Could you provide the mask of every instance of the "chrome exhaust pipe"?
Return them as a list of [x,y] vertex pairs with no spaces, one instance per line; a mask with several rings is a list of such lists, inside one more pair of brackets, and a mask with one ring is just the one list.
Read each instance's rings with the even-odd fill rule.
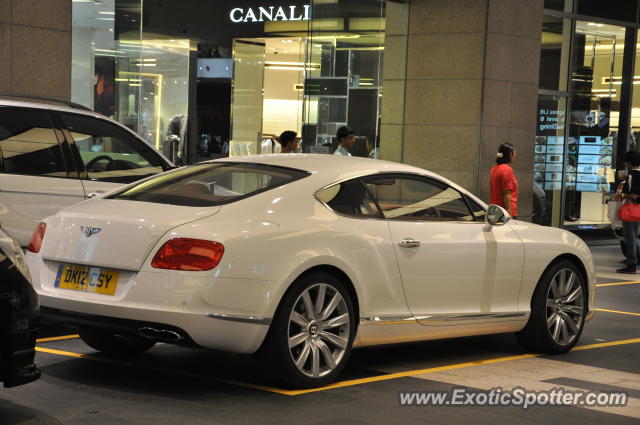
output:
[[141,336],[145,338],[156,340],[160,340],[172,342],[176,342],[183,339],[182,335],[174,331],[165,329],[157,329],[149,327],[142,327],[137,330],[137,333]]

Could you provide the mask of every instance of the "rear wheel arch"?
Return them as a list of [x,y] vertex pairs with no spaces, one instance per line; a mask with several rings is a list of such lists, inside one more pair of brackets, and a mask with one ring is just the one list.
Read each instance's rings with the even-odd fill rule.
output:
[[327,264],[314,266],[302,272],[290,283],[287,289],[283,294],[276,309],[276,314],[280,309],[282,302],[295,283],[305,276],[314,273],[327,273],[332,275],[342,281],[348,291],[352,301],[356,320],[356,328],[358,327],[359,319],[359,300],[358,295],[352,280],[343,270],[335,266]]
[[[357,292],[351,278],[342,270],[334,265],[324,264],[311,267],[302,272],[294,279],[290,283],[287,288],[283,293],[274,312],[271,322],[272,324],[282,307],[283,302],[288,294],[292,289],[296,282],[310,274],[317,273],[327,273],[334,276],[343,282],[348,292],[352,302],[355,316],[356,332],[359,326],[360,317],[359,316],[360,307]],[[272,326],[270,325],[267,333],[261,345],[262,349],[269,338],[269,333],[271,332]]]
[[[346,273],[338,267],[326,264],[311,267],[298,274],[287,287],[279,301],[267,333],[257,353],[258,359],[272,366],[263,371],[265,377],[294,387],[308,388],[326,384],[334,380],[346,365],[357,333],[359,318],[359,310],[357,294],[352,281]],[[307,292],[314,302],[318,293],[309,292],[322,283],[341,295],[344,311],[335,314],[341,315],[347,310],[353,321],[340,324],[341,328],[349,327],[349,334],[343,334],[344,329],[338,330],[343,338],[349,338],[344,346],[325,335],[320,319],[306,317],[311,321],[302,324],[289,316],[295,310],[303,293]],[[299,345],[304,341],[299,341],[291,345],[291,341],[304,333],[308,333],[304,348]],[[334,357],[335,363],[321,360],[330,348],[333,347],[330,356]],[[313,336],[310,323],[315,323],[317,319],[320,332]],[[323,342],[323,348],[313,343],[314,337]],[[306,308],[297,311],[300,319],[305,314]],[[313,368],[313,377],[307,374],[306,368]],[[313,366],[306,363],[311,359],[313,353]],[[293,337],[290,333],[292,324],[294,326]],[[325,332],[330,335],[334,330]],[[296,353],[293,351],[302,349]],[[336,360],[336,352],[339,356]]]

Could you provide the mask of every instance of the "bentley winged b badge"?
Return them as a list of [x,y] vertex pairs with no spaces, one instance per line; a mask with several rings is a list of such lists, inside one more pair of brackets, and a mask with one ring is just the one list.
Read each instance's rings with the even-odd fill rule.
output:
[[89,237],[101,231],[101,228],[92,227],[86,226],[80,226],[80,230],[84,233],[86,237]]

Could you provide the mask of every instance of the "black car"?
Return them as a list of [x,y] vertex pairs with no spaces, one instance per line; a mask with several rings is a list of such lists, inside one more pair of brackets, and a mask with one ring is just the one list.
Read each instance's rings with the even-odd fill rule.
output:
[[19,245],[0,228],[0,382],[4,383],[4,387],[13,387],[37,380],[40,376],[40,371],[34,363],[36,338],[38,330],[39,316],[39,307],[37,295],[33,288],[24,255]]

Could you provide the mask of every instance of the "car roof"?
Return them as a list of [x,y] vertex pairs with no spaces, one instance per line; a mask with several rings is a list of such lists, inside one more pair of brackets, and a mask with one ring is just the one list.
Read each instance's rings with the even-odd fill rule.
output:
[[455,183],[437,174],[418,167],[389,161],[351,156],[344,156],[321,154],[270,154],[266,155],[259,155],[224,158],[207,162],[227,162],[252,163],[292,168],[308,172],[317,177],[326,184],[366,175],[382,173],[408,173],[417,174],[439,180],[465,193],[483,205],[486,204],[467,190]]
[[89,110],[82,109],[58,104],[29,101],[20,101],[4,99],[0,99],[0,106],[8,106],[25,108],[38,109],[53,110],[63,112],[75,113],[92,116],[92,117],[114,121],[109,118]]

